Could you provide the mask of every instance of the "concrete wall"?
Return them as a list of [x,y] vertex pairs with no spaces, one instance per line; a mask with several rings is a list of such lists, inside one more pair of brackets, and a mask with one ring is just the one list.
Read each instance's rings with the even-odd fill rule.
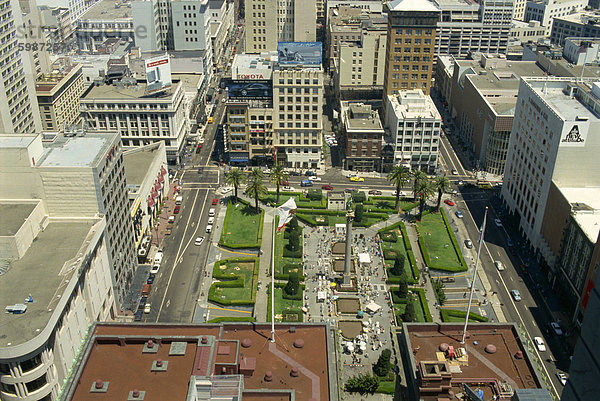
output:
[[154,0],[149,1],[131,1],[131,10],[133,19],[134,35],[135,45],[141,49],[141,51],[151,51],[162,50],[158,48],[156,27],[154,23]]
[[559,256],[564,233],[570,215],[571,209],[570,204],[553,181],[548,192],[548,199],[544,213],[541,229],[541,233],[547,243],[550,247],[555,258]]
[[591,122],[589,129],[584,148],[580,147],[568,147],[560,146],[558,150],[558,155],[553,177],[559,186],[574,187],[596,186],[600,185],[600,171],[598,157],[600,154],[600,135],[597,134],[600,132],[600,122]]
[[41,182],[44,187],[45,199],[49,215],[53,217],[82,217],[94,216],[102,207],[96,193],[97,185],[91,169],[62,168],[42,168],[39,170]]

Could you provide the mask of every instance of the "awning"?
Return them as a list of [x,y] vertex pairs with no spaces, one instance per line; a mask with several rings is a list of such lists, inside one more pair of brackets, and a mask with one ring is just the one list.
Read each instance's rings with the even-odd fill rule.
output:
[[247,162],[250,160],[247,158],[231,158],[230,161],[233,162]]
[[375,313],[381,309],[381,306],[380,306],[374,302],[370,302],[366,307],[367,311],[374,313]]
[[158,178],[158,182],[161,183],[165,182],[164,181],[164,176],[161,172],[161,174],[159,174]]
[[153,199],[157,198],[158,196],[158,195],[157,191],[153,188],[151,192],[151,195]]
[[161,185],[160,182],[156,181],[158,182],[155,182],[154,186],[154,190],[158,191],[159,190],[161,189]]
[[167,171],[166,170],[164,167],[165,166],[161,166],[161,172],[160,170],[161,175],[165,175]]
[[147,200],[147,203],[148,207],[152,207],[156,204],[155,203],[151,196],[149,196]]
[[359,262],[362,264],[369,264],[371,263],[371,259],[369,254],[367,253],[359,253]]

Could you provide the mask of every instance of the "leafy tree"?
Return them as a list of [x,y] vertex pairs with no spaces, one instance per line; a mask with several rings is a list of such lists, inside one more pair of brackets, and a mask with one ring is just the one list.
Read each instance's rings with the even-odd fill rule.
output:
[[407,278],[404,272],[403,272],[399,275],[398,290],[398,294],[400,298],[406,299],[408,295],[408,283]]
[[390,360],[392,354],[390,349],[384,349],[381,353],[376,363],[373,367],[373,371],[377,376],[382,377],[387,376],[392,366]]
[[[258,202],[259,196],[263,195],[267,193],[267,189],[262,180],[262,171],[256,167],[249,175],[247,184],[246,189],[246,194],[247,194],[255,199],[255,206],[257,214],[260,211]],[[253,172],[260,171],[260,174]]]
[[269,176],[270,181],[276,184],[276,202],[279,203],[280,195],[280,185],[283,185],[283,182],[288,180],[288,176],[285,172],[284,168],[282,164],[278,163],[273,167]]
[[362,203],[366,201],[366,195],[364,191],[354,191],[351,193],[352,201],[355,203]]
[[355,216],[354,220],[358,223],[362,221],[364,213],[364,208],[363,204],[360,203],[356,205],[355,212]]
[[438,195],[437,204],[437,209],[439,209],[440,208],[441,200],[443,193],[448,191],[449,190],[451,186],[450,182],[446,176],[439,176],[437,177],[436,177],[433,183],[434,190],[437,191]]
[[378,387],[379,383],[379,378],[368,375],[362,374],[358,374],[360,375],[353,376],[349,378],[345,385],[346,392],[354,393],[358,393],[361,395],[370,394],[374,394]]
[[400,276],[404,273],[405,259],[404,255],[402,254],[398,254],[395,259],[393,268],[391,270],[392,274],[396,276]]
[[403,317],[403,321],[406,322],[412,322],[416,320],[416,315],[414,307],[412,300],[411,300],[407,303]]
[[314,201],[320,201],[322,198],[322,190],[320,189],[310,189],[307,194],[307,198]]
[[405,166],[399,165],[395,165],[392,169],[388,175],[388,180],[396,186],[396,190],[395,209],[397,209],[399,204],[399,200],[400,192],[401,188],[409,181],[410,174],[410,170]]
[[287,247],[290,251],[294,252],[299,250],[300,248],[300,240],[299,236],[295,231],[291,233],[290,234]]
[[434,280],[436,281],[432,281],[434,292],[435,290],[436,297],[438,302],[440,306],[444,304],[446,300],[446,296],[444,290],[444,284],[439,280]]
[[234,187],[235,201],[236,203],[238,199],[238,188],[246,181],[246,177],[240,169],[233,167],[230,171],[226,173],[225,180],[226,183]]
[[284,288],[285,293],[290,296],[294,296],[298,294],[299,288],[300,287],[299,278],[298,274],[295,272],[290,272],[289,275],[288,281],[285,287]]

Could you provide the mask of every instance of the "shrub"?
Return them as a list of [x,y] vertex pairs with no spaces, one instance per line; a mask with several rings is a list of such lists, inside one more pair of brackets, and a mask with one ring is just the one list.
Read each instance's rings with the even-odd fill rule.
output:
[[[459,310],[445,309],[441,309],[441,318],[443,322],[449,322],[453,320],[450,318],[459,318],[464,319],[466,316],[466,311]],[[480,315],[470,311],[469,316],[469,320],[472,320],[480,322],[488,322],[488,318]]]
[[391,368],[391,364],[390,360],[391,356],[391,350],[385,348],[381,353],[376,363],[373,367],[373,372],[378,376],[383,377],[387,376]]
[[355,210],[355,222],[360,223],[363,219],[364,210],[364,206],[361,204],[357,204]]
[[352,201],[355,203],[362,203],[366,201],[366,196],[364,192],[365,191],[354,191],[351,193]]
[[398,284],[398,294],[400,298],[406,298],[408,294],[408,287],[407,278],[405,274],[401,274],[399,277]]
[[320,201],[322,198],[322,190],[320,189],[310,189],[307,194],[307,198],[310,200],[316,201]]
[[413,302],[412,300],[409,300],[406,306],[404,314],[402,318],[403,322],[412,322],[416,320],[416,315],[414,307]]
[[384,259],[389,260],[395,260],[395,259],[398,254],[399,253],[395,250],[391,249],[384,249]]
[[293,297],[298,294],[300,285],[299,280],[298,274],[294,272],[293,272],[289,274],[288,282],[284,288],[284,292],[288,295],[292,296]]
[[440,306],[444,304],[446,299],[445,293],[444,290],[444,285],[440,280],[436,280],[432,282],[436,297]]
[[207,323],[211,323],[230,322],[255,322],[255,318],[250,316],[243,316],[239,317],[233,316],[229,316],[227,317],[219,317],[212,319],[208,320]]
[[360,375],[350,377],[345,385],[345,390],[351,393],[355,393],[356,392],[362,395],[369,394],[374,394],[377,389],[379,382],[378,378],[371,376],[363,374],[358,374]]
[[422,288],[411,288],[410,290],[414,293],[418,295],[421,306],[422,309],[424,314],[425,320],[427,322],[431,322],[433,321],[425,293],[425,290]]
[[[403,276],[405,263],[405,259],[404,255],[400,254],[398,254],[395,259],[393,268],[391,270],[392,274],[396,276]],[[406,284],[406,281],[403,283]]]
[[397,242],[398,238],[397,234],[395,232],[391,231],[387,231],[379,234],[383,242],[393,243]]

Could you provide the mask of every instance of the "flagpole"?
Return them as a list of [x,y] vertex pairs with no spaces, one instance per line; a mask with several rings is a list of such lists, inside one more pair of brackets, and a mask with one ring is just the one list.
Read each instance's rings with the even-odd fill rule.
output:
[[467,327],[469,319],[470,312],[475,283],[477,276],[477,270],[479,262],[481,248],[483,241],[486,224],[488,209],[487,205],[486,207],[484,217],[480,232],[478,247],[475,264],[472,282],[471,285],[468,306],[466,314],[462,340],[460,344],[464,344],[465,340]]
[[272,235],[272,244],[271,267],[272,272],[271,287],[271,319],[272,323],[271,328],[271,342],[275,343],[275,336],[274,307],[275,289],[274,285],[275,281],[274,279],[275,273],[275,262],[274,264],[275,258],[275,230],[276,224],[274,218],[273,222]]

